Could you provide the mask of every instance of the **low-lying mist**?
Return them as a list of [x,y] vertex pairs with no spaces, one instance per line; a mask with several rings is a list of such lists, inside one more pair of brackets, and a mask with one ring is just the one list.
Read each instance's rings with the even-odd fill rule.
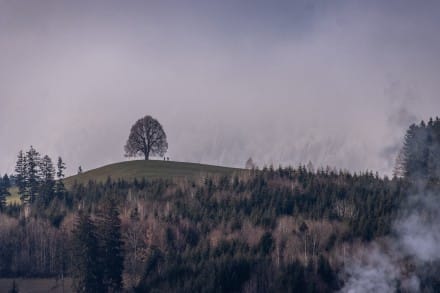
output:
[[340,292],[394,292],[399,289],[405,292],[421,292],[421,281],[417,273],[424,272],[425,277],[430,275],[429,265],[440,260],[440,203],[437,195],[426,193],[419,193],[410,196],[402,206],[395,221],[392,236],[371,243],[346,258],[346,264],[344,271],[346,284]]

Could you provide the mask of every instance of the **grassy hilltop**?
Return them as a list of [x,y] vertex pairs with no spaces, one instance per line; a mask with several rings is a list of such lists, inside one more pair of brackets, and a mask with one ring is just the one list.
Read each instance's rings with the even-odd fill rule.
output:
[[74,183],[75,181],[79,183],[86,183],[90,180],[100,182],[104,182],[110,176],[113,180],[122,179],[129,181],[133,181],[134,179],[151,178],[164,178],[197,177],[209,174],[229,175],[235,172],[243,170],[243,169],[225,167],[193,163],[156,160],[135,160],[111,164],[98,168],[87,171],[81,174],[72,176],[65,179],[65,184],[68,186]]

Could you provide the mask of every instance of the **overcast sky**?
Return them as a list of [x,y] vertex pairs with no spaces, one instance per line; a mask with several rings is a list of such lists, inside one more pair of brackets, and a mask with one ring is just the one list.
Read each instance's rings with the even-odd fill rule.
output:
[[312,162],[316,166],[329,165],[356,171],[369,169],[389,174],[402,138],[410,123],[440,114],[440,1],[314,1],[310,0],[288,1],[180,1],[0,0],[0,173],[12,172],[18,151],[32,145],[45,155],[64,157],[71,175],[81,165],[86,170],[124,159],[123,148],[131,126],[138,118],[150,114],[161,122],[168,136],[170,158],[174,160],[242,167],[250,155],[259,166],[266,164],[285,165]]

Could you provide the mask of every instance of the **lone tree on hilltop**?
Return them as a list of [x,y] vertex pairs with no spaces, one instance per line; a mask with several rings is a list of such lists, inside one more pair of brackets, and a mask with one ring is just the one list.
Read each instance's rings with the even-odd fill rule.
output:
[[166,135],[163,129],[161,124],[155,119],[148,115],[138,120],[132,127],[126,144],[124,148],[127,157],[141,156],[142,154],[147,161],[150,155],[155,155],[162,156],[166,153],[168,146]]

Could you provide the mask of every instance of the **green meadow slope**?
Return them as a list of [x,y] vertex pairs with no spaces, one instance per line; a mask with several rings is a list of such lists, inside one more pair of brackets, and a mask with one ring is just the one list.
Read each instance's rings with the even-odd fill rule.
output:
[[81,174],[69,177],[65,179],[66,186],[72,185],[75,181],[79,183],[86,183],[90,180],[100,182],[104,182],[110,176],[113,180],[122,179],[130,181],[135,179],[139,180],[143,178],[149,179],[162,178],[168,179],[175,178],[199,177],[205,175],[220,175],[243,171],[243,169],[225,167],[193,163],[156,160],[151,160],[147,161],[143,160],[137,160],[133,161],[127,161],[108,165],[95,169],[90,170]]

